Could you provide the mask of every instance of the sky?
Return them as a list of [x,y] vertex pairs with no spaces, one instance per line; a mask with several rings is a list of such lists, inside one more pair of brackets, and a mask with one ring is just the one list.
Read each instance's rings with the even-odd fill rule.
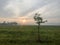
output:
[[41,14],[41,18],[42,16],[44,20],[48,20],[47,21],[46,23],[42,23],[42,25],[60,25],[60,0],[0,0],[0,22],[6,21],[7,22],[12,22],[16,21],[18,23],[22,25],[35,25],[36,24],[33,18],[35,14],[36,13],[37,13]]

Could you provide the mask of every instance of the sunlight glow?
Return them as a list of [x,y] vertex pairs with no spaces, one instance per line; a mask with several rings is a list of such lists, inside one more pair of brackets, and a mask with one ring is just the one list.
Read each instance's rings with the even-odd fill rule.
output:
[[26,23],[26,20],[24,19],[21,21],[24,23]]

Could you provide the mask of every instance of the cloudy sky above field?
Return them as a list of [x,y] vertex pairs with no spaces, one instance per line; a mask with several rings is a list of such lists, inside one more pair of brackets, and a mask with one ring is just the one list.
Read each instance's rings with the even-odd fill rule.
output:
[[36,13],[40,13],[41,15],[42,18],[43,16],[43,19],[47,19],[48,21],[48,22],[44,24],[47,25],[47,24],[50,25],[60,25],[60,0],[0,0],[0,22],[7,21],[12,22],[10,21],[15,21],[21,24],[36,24],[33,22],[35,22],[33,18],[34,14]]

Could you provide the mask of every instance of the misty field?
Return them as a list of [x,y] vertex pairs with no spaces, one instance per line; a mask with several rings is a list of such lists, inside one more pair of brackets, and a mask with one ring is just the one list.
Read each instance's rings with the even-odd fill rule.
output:
[[44,42],[39,43],[41,42],[37,42],[38,37],[37,33],[38,35],[37,31],[38,33],[37,26],[0,26],[0,45],[60,45],[60,26],[41,26],[40,29],[40,39]]

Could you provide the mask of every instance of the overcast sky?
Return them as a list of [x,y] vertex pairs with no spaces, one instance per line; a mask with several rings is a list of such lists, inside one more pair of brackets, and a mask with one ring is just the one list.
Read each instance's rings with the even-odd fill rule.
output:
[[46,25],[60,25],[60,0],[0,0],[0,22],[5,21],[15,21],[21,24],[22,24],[22,21],[25,20],[26,20],[25,24],[36,24],[34,23],[35,21],[33,19],[34,14],[36,13],[40,13],[42,15],[40,16],[44,18],[42,19],[47,19],[48,21],[48,22],[44,24]]

